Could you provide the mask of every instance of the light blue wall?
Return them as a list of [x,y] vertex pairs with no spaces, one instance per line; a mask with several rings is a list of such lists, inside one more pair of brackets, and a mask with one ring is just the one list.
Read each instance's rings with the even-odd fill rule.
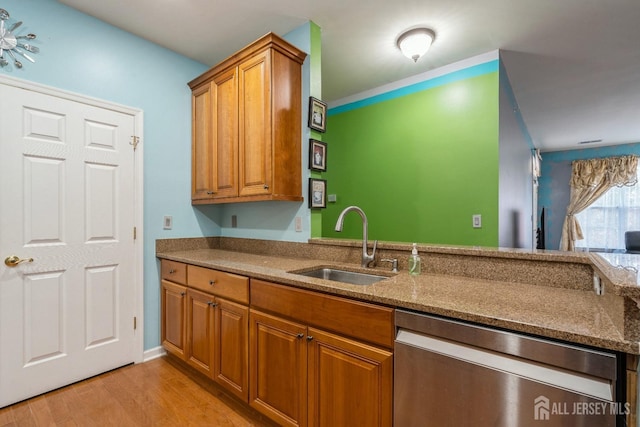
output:
[[509,79],[507,71],[500,60],[499,157],[499,219],[498,223],[499,231],[499,246],[531,249],[535,246],[533,236],[533,195],[532,154],[533,146],[529,132],[519,110]]
[[[0,69],[0,73],[69,91],[141,109],[144,113],[144,232],[144,304],[145,350],[159,345],[160,328],[159,319],[159,284],[158,263],[155,257],[155,239],[171,237],[219,235],[216,210],[210,207],[192,208],[190,201],[191,136],[190,91],[186,83],[204,71],[208,67],[153,44],[52,0],[3,0],[0,6],[10,12],[11,17],[25,22],[18,33],[34,32],[39,37],[32,43],[41,49],[34,64],[27,61],[21,71],[12,66]],[[162,229],[162,215],[172,215],[174,227],[170,232]]]
[[[306,241],[310,236],[309,213],[305,203],[288,203],[282,202],[192,207],[190,198],[191,172],[191,92],[186,83],[210,68],[52,0],[4,0],[0,6],[11,13],[11,18],[24,21],[18,34],[35,33],[39,36],[32,43],[41,49],[34,64],[25,61],[24,69],[19,70],[11,66],[0,69],[0,73],[45,85],[141,109],[144,115],[143,135],[144,163],[144,349],[150,349],[160,345],[160,316],[159,263],[155,256],[155,240],[162,238],[212,236],[227,236],[296,241]],[[283,37],[306,52],[310,52],[310,24],[306,23]],[[302,130],[303,194],[307,192],[306,186],[308,174],[306,159],[309,134],[304,113]],[[309,95],[309,57],[303,65],[303,112]],[[173,215],[173,230],[163,230],[163,215]],[[302,217],[303,232],[294,232],[295,216]],[[230,228],[230,217],[238,215],[238,228]]]
[[571,162],[575,160],[616,156],[635,154],[640,156],[640,143],[635,143],[606,147],[602,147],[542,153],[542,160],[541,175],[539,183],[538,216],[545,207],[545,240],[547,249],[559,249],[562,227],[570,197],[569,181],[571,176]]
[[[222,229],[221,236],[232,237],[305,242],[310,238],[310,211],[307,206],[308,180],[309,176],[308,161],[308,143],[310,131],[307,125],[307,108],[310,91],[310,56],[307,56],[303,64],[302,75],[302,109],[303,113],[301,118],[302,126],[301,155],[304,202],[264,202],[244,203],[221,205],[217,211]],[[307,23],[284,35],[283,38],[304,52],[311,53],[311,23]],[[295,217],[301,217],[303,228],[301,232],[295,232]],[[237,215],[237,228],[231,228],[231,215]]]

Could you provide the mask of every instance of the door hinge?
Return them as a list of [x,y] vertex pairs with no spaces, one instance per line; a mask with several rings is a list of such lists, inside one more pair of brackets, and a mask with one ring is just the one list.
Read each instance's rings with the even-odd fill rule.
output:
[[134,227],[133,230],[133,239],[136,240],[137,236],[137,227]]
[[133,329],[136,330],[137,328],[137,317],[134,317],[133,320]]
[[131,140],[130,145],[132,145],[134,150],[135,151],[140,141],[140,138],[136,136],[131,136]]

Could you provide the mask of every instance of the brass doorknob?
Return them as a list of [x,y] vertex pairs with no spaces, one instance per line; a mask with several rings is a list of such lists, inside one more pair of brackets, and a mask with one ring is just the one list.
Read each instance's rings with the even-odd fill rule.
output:
[[35,260],[32,258],[28,258],[22,259],[17,256],[13,255],[6,258],[5,259],[5,265],[9,267],[14,267],[21,263],[26,262],[32,262]]

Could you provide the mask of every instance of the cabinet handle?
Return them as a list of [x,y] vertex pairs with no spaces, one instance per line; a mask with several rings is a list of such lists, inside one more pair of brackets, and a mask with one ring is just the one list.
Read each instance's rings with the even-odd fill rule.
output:
[[307,341],[312,341],[313,340],[313,336],[307,336]]
[[216,193],[213,191],[207,191],[206,194],[209,195],[213,195]]
[[208,301],[207,304],[208,305],[211,307],[215,307],[219,304],[212,301]]
[[304,334],[302,333],[298,333],[296,337],[299,339],[302,339],[304,336]]
[[176,271],[177,270],[171,269],[169,270],[169,274],[174,274]]
[[214,280],[210,280],[209,283],[210,287],[211,286],[215,285],[216,281]]

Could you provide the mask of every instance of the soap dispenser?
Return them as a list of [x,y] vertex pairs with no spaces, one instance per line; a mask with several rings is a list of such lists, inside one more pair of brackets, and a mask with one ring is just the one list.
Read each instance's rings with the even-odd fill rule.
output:
[[419,275],[421,271],[421,259],[418,253],[417,248],[417,244],[413,242],[413,246],[411,254],[409,258],[409,273],[412,275]]

